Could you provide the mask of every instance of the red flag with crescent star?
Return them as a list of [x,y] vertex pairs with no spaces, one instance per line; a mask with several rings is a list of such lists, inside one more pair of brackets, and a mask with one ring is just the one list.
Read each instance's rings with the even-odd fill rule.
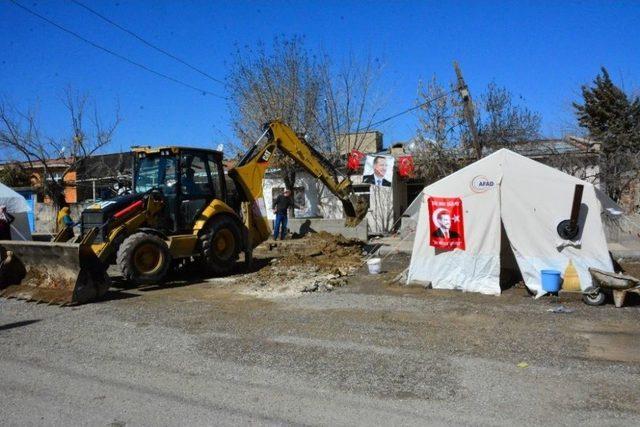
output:
[[398,157],[398,174],[404,178],[409,177],[413,177],[415,168],[414,163],[413,156],[408,155]]
[[430,239],[429,245],[439,249],[449,250],[458,249],[465,250],[465,241],[463,211],[461,198],[429,197],[427,201],[428,206]]
[[347,162],[347,168],[354,171],[359,169],[360,167],[360,163],[362,159],[366,157],[366,154],[354,149],[352,149],[348,157]]

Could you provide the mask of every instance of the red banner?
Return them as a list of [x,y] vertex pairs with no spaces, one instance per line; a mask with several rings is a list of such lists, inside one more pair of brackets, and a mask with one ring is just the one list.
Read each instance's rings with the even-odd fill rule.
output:
[[428,204],[430,239],[429,244],[435,248],[449,250],[458,249],[465,250],[464,223],[462,202],[460,198],[428,197]]
[[413,177],[415,167],[414,166],[414,161],[412,155],[402,156],[398,157],[398,174],[402,177]]
[[358,170],[360,166],[360,162],[366,157],[366,154],[354,149],[353,149],[348,156],[347,163],[347,168],[351,170]]

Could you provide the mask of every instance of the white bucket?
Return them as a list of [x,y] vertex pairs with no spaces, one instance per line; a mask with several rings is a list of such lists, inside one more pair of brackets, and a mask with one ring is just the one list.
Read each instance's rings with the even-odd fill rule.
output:
[[379,274],[381,269],[381,259],[379,258],[374,258],[367,260],[367,263],[369,274]]

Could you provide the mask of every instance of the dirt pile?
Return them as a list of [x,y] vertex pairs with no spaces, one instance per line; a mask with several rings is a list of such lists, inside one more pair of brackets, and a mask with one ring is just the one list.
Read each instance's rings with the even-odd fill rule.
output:
[[253,295],[266,297],[289,296],[309,292],[317,292],[330,291],[347,283],[346,276],[350,275],[362,265],[363,261],[361,242],[324,232],[312,234],[300,239],[276,243],[269,243],[267,252],[268,256],[273,257],[269,265],[254,273],[245,275],[242,281],[248,285],[246,293]]
[[277,265],[283,267],[307,265],[315,266],[322,270],[330,270],[339,269],[346,270],[359,267],[362,262],[362,243],[356,240],[350,240],[338,235],[334,235],[326,232],[319,232],[297,240],[295,244],[289,244],[279,247],[278,250],[280,257],[277,261]]

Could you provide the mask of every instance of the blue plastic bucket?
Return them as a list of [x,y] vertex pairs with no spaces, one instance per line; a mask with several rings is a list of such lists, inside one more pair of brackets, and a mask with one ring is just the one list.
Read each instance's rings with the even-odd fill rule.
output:
[[561,285],[561,272],[556,270],[541,270],[541,277],[542,287],[544,291],[551,293],[555,293],[559,292]]

